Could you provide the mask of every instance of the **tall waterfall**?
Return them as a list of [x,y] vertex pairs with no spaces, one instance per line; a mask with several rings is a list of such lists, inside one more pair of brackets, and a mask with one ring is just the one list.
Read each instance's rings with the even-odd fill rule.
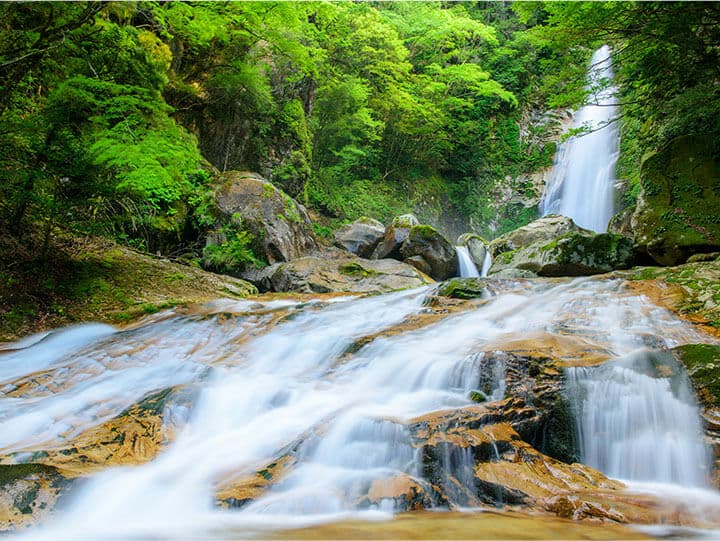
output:
[[[616,117],[614,89],[610,87],[599,91],[591,98],[592,103],[581,108],[574,117],[573,128],[586,127],[593,131],[584,135],[572,137],[560,146],[540,206],[541,215],[560,214],[571,217],[579,226],[598,232],[605,232],[613,212],[613,189],[615,166],[618,156],[618,130],[615,123],[606,124]],[[606,84],[613,76],[610,47],[604,46],[593,53],[589,78],[591,88]]]
[[467,246],[456,246],[456,250],[458,257],[459,273],[460,277],[466,278],[467,277],[480,277],[481,275],[469,253]]

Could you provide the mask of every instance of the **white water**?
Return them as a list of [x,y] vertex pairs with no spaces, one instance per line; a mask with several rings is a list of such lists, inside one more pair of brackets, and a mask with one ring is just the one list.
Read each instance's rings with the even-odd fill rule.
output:
[[[561,284],[536,283],[491,298],[479,308],[448,317],[422,329],[381,334],[422,309],[427,289],[343,302],[219,303],[205,315],[169,315],[140,328],[98,338],[92,328],[80,350],[61,352],[47,362],[54,387],[37,395],[6,397],[36,374],[17,376],[21,364],[34,358],[36,345],[14,353],[12,378],[0,380],[2,453],[28,453],[33,449],[53,449],[81,430],[116,415],[147,394],[177,384],[195,390],[196,397],[191,405],[166,404],[166,417],[180,417],[178,437],[158,458],[142,466],[106,469],[77,490],[55,520],[27,535],[33,539],[123,539],[224,536],[233,529],[286,527],[358,515],[371,519],[393,510],[392,501],[385,500],[361,512],[357,502],[373,481],[402,473],[419,477],[419,463],[404,422],[427,412],[471,404],[467,395],[484,381],[492,381],[491,401],[505,395],[503,363],[486,366],[478,348],[507,336],[522,337],[535,331],[578,332],[607,344],[619,359],[643,348],[649,333],[671,344],[701,339],[688,325],[623,289],[619,282],[581,279]],[[222,510],[214,506],[214,483],[235,473],[251,473],[266,466],[291,444],[296,446],[297,466],[266,494],[241,510]],[[468,468],[469,456],[447,456],[447,467],[456,469],[456,477],[472,484]],[[357,339],[382,333],[361,348],[348,349]],[[23,429],[28,419],[36,423],[31,431]],[[54,422],[63,424],[63,432],[53,429]]]
[[480,277],[481,275],[469,253],[467,246],[455,246],[458,257],[459,275],[464,278],[469,277]]
[[611,477],[636,481],[649,481],[701,487],[708,485],[710,462],[709,451],[703,441],[703,431],[696,405],[686,379],[678,375],[673,378],[659,377],[651,365],[659,354],[650,352],[639,352],[617,361],[593,368],[578,367],[567,370],[568,388],[578,414],[578,429],[580,437],[582,462],[598,469]]
[[[569,139],[559,147],[553,168],[540,204],[541,215],[560,214],[571,217],[579,226],[598,232],[605,232],[613,212],[613,189],[615,166],[618,156],[618,131],[616,123],[607,124],[617,115],[613,88],[604,88],[591,97],[591,103],[581,108],[574,116],[573,128],[586,127],[595,131]],[[603,46],[594,53],[591,60],[590,87],[596,86],[603,81],[611,80],[613,76],[609,47]]]
[[492,265],[492,257],[490,253],[490,250],[486,250],[485,256],[482,267],[481,274],[482,277],[487,277],[490,269]]

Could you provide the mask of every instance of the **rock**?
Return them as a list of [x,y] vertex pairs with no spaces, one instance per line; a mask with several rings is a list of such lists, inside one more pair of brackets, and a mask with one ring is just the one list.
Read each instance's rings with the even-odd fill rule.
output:
[[47,517],[51,512],[64,492],[71,487],[73,481],[66,474],[54,467],[31,463],[12,465],[0,465],[0,532],[8,532],[36,524]]
[[487,285],[487,279],[479,278],[459,278],[455,277],[442,283],[438,286],[437,294],[441,296],[462,299],[469,299],[486,297],[490,295]]
[[425,274],[430,275],[432,274],[432,268],[428,262],[420,255],[416,255],[405,259],[402,261],[405,263],[412,266]]
[[685,136],[671,141],[665,148],[649,157],[642,164],[640,178],[642,189],[632,221],[632,226],[638,247],[643,250],[660,265],[675,265],[685,262],[692,254],[720,251],[720,175],[720,159],[714,151],[714,141],[710,138],[695,136]]
[[426,483],[407,474],[400,473],[388,478],[373,481],[367,495],[358,502],[361,507],[365,504],[378,505],[383,501],[391,500],[396,511],[416,511],[432,507],[432,500]]
[[[253,237],[252,246],[256,256],[263,258],[270,264],[302,257],[316,250],[318,246],[306,210],[286,194],[258,175],[246,172],[231,171],[222,174],[220,178],[221,183],[215,194],[215,201],[220,217],[216,235],[222,236],[221,226],[227,223],[240,222],[239,227],[251,233]],[[209,236],[210,242],[217,242],[223,239]]]
[[628,207],[611,217],[610,221],[608,225],[607,232],[622,235],[630,238],[634,238],[634,234],[632,228],[632,217],[635,211],[635,207]]
[[385,226],[379,221],[367,217],[363,217],[351,223],[344,225],[333,233],[336,246],[344,249],[363,258],[370,258],[373,252],[384,235],[385,231]]
[[478,235],[471,233],[466,233],[459,236],[456,242],[457,246],[465,246],[468,248],[468,252],[477,269],[481,270],[483,266],[488,248],[489,243],[484,239]]
[[409,237],[410,229],[414,226],[419,225],[419,222],[415,216],[411,214],[406,214],[394,218],[391,224],[385,230],[383,239],[373,252],[372,259],[376,259],[391,258],[400,260],[403,259],[400,253],[400,247],[404,241]]
[[609,233],[595,234],[588,232],[570,232],[547,243],[540,241],[512,251],[500,252],[494,260],[489,274],[494,275],[508,269],[518,269],[533,272],[540,276],[576,276],[597,274],[630,267],[634,259],[633,242],[626,237]]
[[720,259],[720,252],[711,252],[709,253],[700,253],[692,255],[688,258],[687,263],[698,263],[716,261]]
[[338,252],[337,254],[299,258],[290,262],[276,264],[262,271],[260,280],[255,284],[263,290],[315,293],[336,292],[381,293],[422,286],[432,283],[431,279],[411,266],[393,259],[369,260]]
[[407,238],[400,247],[400,253],[404,259],[420,256],[425,260],[431,269],[430,276],[437,280],[443,280],[457,275],[458,269],[458,259],[455,247],[435,229],[427,225],[415,225],[410,230]]
[[497,271],[491,275],[493,279],[529,279],[536,278],[539,276],[537,274],[531,271],[527,270],[512,268],[506,268]]
[[591,235],[591,231],[581,228],[574,223],[571,218],[558,215],[549,215],[538,219],[525,226],[519,228],[503,235],[492,241],[489,246],[492,257],[496,258],[499,254],[516,250],[538,243],[546,244],[569,232],[582,232]]

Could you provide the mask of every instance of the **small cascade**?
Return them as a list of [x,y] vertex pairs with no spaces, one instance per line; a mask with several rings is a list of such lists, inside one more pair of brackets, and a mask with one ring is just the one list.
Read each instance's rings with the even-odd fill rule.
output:
[[[672,360],[656,352],[642,352],[598,367],[576,367],[567,369],[566,375],[570,398],[577,415],[582,461],[611,477],[634,481],[648,481],[700,487],[707,485],[710,468],[709,452],[703,441],[700,416],[687,380]],[[669,366],[676,375],[668,378]]]
[[610,48],[604,45],[593,54],[589,76],[591,88],[603,88],[595,93],[592,103],[581,108],[576,114],[573,121],[573,128],[585,127],[592,131],[583,135],[570,138],[559,147],[554,165],[540,204],[541,215],[560,214],[571,217],[577,225],[598,232],[605,232],[613,212],[613,189],[615,165],[618,158],[618,130],[615,123],[610,123],[616,116],[615,88],[605,88],[607,81],[613,78]]
[[485,256],[482,267],[481,272],[481,277],[487,277],[490,269],[492,265],[492,257],[489,250],[486,250]]
[[467,246],[455,246],[458,257],[459,269],[460,277],[466,278],[471,277],[480,277],[481,275],[478,270],[469,253]]

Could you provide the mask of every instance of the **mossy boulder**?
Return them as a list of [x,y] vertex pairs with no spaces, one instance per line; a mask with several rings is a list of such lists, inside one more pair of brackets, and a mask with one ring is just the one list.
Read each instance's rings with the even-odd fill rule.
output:
[[471,299],[485,297],[489,295],[487,284],[487,280],[482,278],[452,278],[444,282],[439,285],[437,295],[453,298],[464,299]]
[[598,274],[628,268],[632,265],[634,258],[633,244],[632,240],[624,236],[607,233],[597,234],[582,232],[570,232],[549,242],[538,242],[522,248],[501,253],[495,258],[489,274],[494,275],[512,268],[532,272],[540,276],[577,276]]
[[425,260],[431,270],[430,276],[437,280],[442,280],[458,275],[458,259],[456,251],[453,245],[434,228],[428,225],[415,225],[410,229],[408,237],[401,245],[400,254],[405,259],[419,256]]
[[307,255],[318,249],[318,243],[312,230],[311,223],[305,208],[257,174],[247,172],[231,171],[222,174],[219,179],[219,186],[215,194],[215,212],[218,216],[215,232],[208,235],[208,243],[222,243],[224,226],[229,225],[249,232],[252,236],[252,249],[257,257],[270,263],[286,261]]
[[385,230],[385,226],[380,222],[371,218],[363,217],[347,225],[344,225],[333,233],[336,246],[364,258],[370,258],[377,245],[384,236]]
[[638,248],[646,253],[660,265],[675,265],[685,262],[692,254],[720,251],[720,158],[715,151],[713,139],[696,136],[688,136],[674,139],[663,149],[647,158],[642,165],[640,177],[642,189],[632,221],[632,226]]
[[456,242],[457,246],[463,246],[467,247],[470,256],[478,270],[482,269],[485,259],[489,244],[490,243],[478,235],[473,233],[466,233],[459,236]]
[[420,224],[417,218],[411,214],[406,214],[395,217],[392,222],[385,230],[382,241],[378,244],[372,255],[373,259],[393,258],[394,259],[402,260],[403,258],[400,252],[400,248],[403,242],[408,238],[411,228]]
[[538,243],[546,244],[561,236],[571,232],[577,232],[587,234],[593,233],[576,225],[571,218],[559,215],[547,215],[515,230],[509,232],[492,241],[489,246],[491,254],[495,259],[501,253],[514,251]]

